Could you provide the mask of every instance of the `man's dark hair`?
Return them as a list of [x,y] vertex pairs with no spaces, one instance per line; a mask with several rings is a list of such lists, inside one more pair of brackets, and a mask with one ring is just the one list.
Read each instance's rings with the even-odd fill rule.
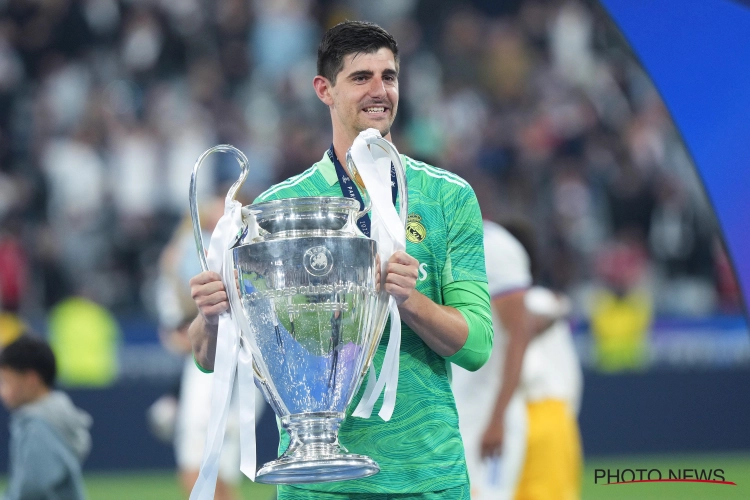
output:
[[318,75],[326,78],[335,85],[336,76],[342,70],[344,57],[351,54],[365,53],[369,54],[374,53],[383,48],[389,48],[393,54],[398,68],[398,48],[397,43],[393,37],[381,27],[373,23],[357,21],[345,21],[330,28],[324,35],[318,48],[317,69]]
[[0,353],[0,368],[7,368],[15,371],[22,372],[34,371],[38,374],[45,385],[51,388],[54,384],[56,376],[56,361],[53,351],[45,341],[41,339],[28,334],[25,334],[4,348]]

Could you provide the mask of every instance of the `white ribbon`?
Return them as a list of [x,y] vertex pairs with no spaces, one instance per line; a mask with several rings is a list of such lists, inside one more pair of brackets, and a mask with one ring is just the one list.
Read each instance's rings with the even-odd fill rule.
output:
[[[387,262],[395,251],[405,250],[405,231],[392,201],[391,176],[391,160],[389,154],[373,142],[381,137],[376,129],[367,129],[359,134],[351,148],[351,155],[370,197],[372,205],[371,238],[378,242],[378,251],[381,261],[381,275],[384,280]],[[383,404],[378,414],[385,422],[390,419],[394,410],[398,383],[401,336],[401,323],[399,311],[394,298],[389,296],[390,335],[380,374],[376,381],[375,367],[371,365],[364,394],[353,415],[358,417],[369,418],[380,394],[385,390]]]
[[[232,391],[236,373],[238,378],[241,454],[241,471],[254,481],[256,468],[255,423],[255,392],[252,367],[252,352],[249,346],[241,346],[239,329],[233,319],[231,308],[219,316],[210,412],[205,447],[200,471],[189,500],[212,500],[214,496],[219,467],[219,461],[224,438]],[[220,274],[228,295],[236,292],[232,252],[228,251],[235,242],[242,228],[241,204],[237,201],[226,201],[224,214],[218,222],[212,235],[207,256],[208,268]],[[251,216],[248,231],[257,236],[257,226]]]

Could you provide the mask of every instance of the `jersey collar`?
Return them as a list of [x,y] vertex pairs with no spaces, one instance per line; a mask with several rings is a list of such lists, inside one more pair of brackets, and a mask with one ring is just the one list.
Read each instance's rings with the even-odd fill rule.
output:
[[323,156],[320,162],[318,162],[318,170],[331,187],[338,182],[338,177],[335,170],[335,167],[331,161],[326,151]]
[[[338,177],[336,172],[335,167],[330,159],[326,150],[321,160],[316,164],[319,172],[324,178],[329,185],[332,186],[338,182]],[[406,167],[405,157],[404,155],[400,155],[405,167]]]

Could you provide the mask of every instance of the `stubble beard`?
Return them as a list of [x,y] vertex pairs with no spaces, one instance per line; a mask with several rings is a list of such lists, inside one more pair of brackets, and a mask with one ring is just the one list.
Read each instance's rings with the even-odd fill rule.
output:
[[382,137],[386,137],[390,132],[395,116],[396,115],[392,115],[391,119],[386,123],[378,125],[370,125],[361,122],[357,123],[355,129],[358,134],[365,130],[373,128],[377,129],[381,136]]

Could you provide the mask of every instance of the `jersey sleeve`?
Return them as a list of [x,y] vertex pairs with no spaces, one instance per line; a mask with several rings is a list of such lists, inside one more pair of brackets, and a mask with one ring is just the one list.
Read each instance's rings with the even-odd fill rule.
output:
[[486,283],[473,281],[459,281],[447,285],[444,289],[444,305],[453,307],[461,313],[468,325],[468,334],[465,343],[457,352],[445,359],[469,371],[475,371],[485,364],[491,355],[493,342],[493,333],[490,306],[490,300]]
[[528,288],[532,283],[529,257],[521,244],[507,230],[496,224],[485,221],[484,226],[484,239],[485,259],[489,291],[491,298],[516,290]]
[[464,317],[468,326],[468,337],[463,347],[446,359],[472,372],[483,366],[491,354],[493,336],[490,305],[484,259],[483,228],[480,208],[473,189],[467,184],[457,187],[450,183],[443,199],[444,210],[447,230],[447,250],[445,266],[443,270],[442,285],[444,304],[456,308]]
[[458,188],[449,183],[443,196],[443,203],[447,232],[447,249],[446,260],[442,275],[442,283],[443,287],[455,281],[471,281],[486,282],[487,278],[485,270],[483,236],[483,228],[480,208],[474,191],[467,183]]

